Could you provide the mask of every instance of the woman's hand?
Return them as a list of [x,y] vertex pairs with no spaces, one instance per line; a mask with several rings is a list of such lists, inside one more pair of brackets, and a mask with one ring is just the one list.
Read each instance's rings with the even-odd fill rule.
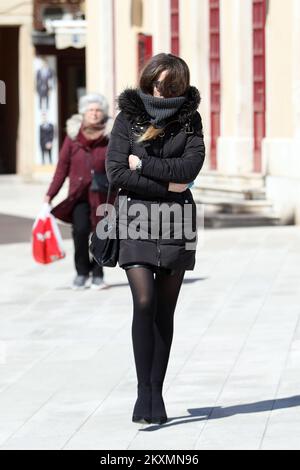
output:
[[188,188],[188,184],[172,183],[173,182],[169,183],[168,191],[172,192],[181,193],[187,190]]
[[50,196],[47,196],[47,194],[44,198],[44,203],[45,203],[49,204],[50,202]]
[[130,170],[134,171],[135,169],[136,171],[136,167],[140,160],[140,158],[136,156],[131,154],[130,156],[129,154],[129,166]]

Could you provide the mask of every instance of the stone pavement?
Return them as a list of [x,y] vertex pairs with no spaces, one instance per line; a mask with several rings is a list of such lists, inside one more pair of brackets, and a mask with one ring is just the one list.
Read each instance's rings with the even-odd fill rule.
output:
[[124,272],[118,268],[105,270],[107,280],[112,286],[105,291],[73,292],[68,286],[73,274],[71,241],[66,241],[67,258],[50,266],[40,266],[31,261],[29,243],[1,245],[0,356],[0,449],[280,449],[300,449],[300,328],[299,324],[300,302],[300,233],[296,227],[206,231],[204,244],[199,250],[196,270],[186,274],[176,313],[174,342],[165,387],[166,406],[170,420],[165,426],[142,426],[131,423],[131,413],[135,398],[135,377],[130,335],[132,306],[130,292]]
[[244,228],[243,229],[206,230],[203,245],[198,249],[196,270],[187,273],[180,295],[175,316],[175,333],[165,385],[165,398],[169,421],[164,426],[138,425],[131,422],[132,409],[135,401],[136,385],[131,339],[132,300],[124,271],[118,268],[105,268],[105,277],[111,287],[104,291],[73,292],[69,286],[73,277],[72,240],[65,240],[67,258],[48,266],[37,265],[32,261],[29,242],[0,244],[1,269],[0,285],[0,449],[162,449],[300,449],[300,232],[298,227]]

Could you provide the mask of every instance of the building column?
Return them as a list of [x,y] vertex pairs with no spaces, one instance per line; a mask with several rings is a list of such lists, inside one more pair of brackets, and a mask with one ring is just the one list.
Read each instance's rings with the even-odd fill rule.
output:
[[252,87],[253,83],[252,60],[252,0],[220,0],[221,62],[221,135],[218,141],[218,171],[225,174],[244,174],[251,173],[253,168],[253,94]]
[[[192,41],[191,44],[191,48],[192,54],[190,66],[191,72],[191,83],[196,86],[199,90],[201,98],[201,102],[199,110],[202,118],[203,129],[206,149],[206,157],[202,171],[210,170],[210,157],[209,152],[211,139],[210,138],[211,131],[210,126],[210,82],[209,59],[209,0],[191,0],[190,24]],[[194,19],[194,14],[196,15],[196,19]],[[197,180],[195,184],[197,185]]]
[[210,133],[210,89],[209,60],[209,0],[180,0],[180,31],[184,32],[188,30],[188,34],[181,34],[180,40],[181,48],[181,57],[186,61],[189,66],[191,74],[191,85],[196,86],[199,90],[201,97],[201,104],[199,110],[202,117],[205,140],[207,153],[203,170],[210,167],[209,163]]
[[291,223],[295,218],[295,211],[300,200],[299,187],[300,167],[299,152],[300,148],[299,143],[299,105],[297,101],[299,96],[299,59],[300,47],[299,42],[300,38],[299,31],[299,5],[297,0],[286,1],[283,9],[281,0],[272,0],[269,4],[266,28],[266,46],[267,106],[266,123],[267,135],[263,143],[263,161],[266,167],[266,186],[268,199],[272,201],[281,218],[283,223]]
[[34,170],[35,159],[34,132],[34,98],[35,94],[34,85],[34,72],[33,68],[34,58],[34,49],[32,45],[31,34],[31,24],[24,24],[20,26],[19,35],[19,122],[17,149],[17,173],[25,177],[31,178]]
[[114,0],[86,0],[87,35],[86,51],[87,91],[89,93],[97,92],[104,95],[108,100],[110,108],[110,113],[113,114],[115,106],[115,86],[114,86],[116,78],[114,68],[113,20],[113,4]]
[[299,184],[300,176],[300,157],[299,159],[300,151],[300,65],[299,61],[300,53],[300,4],[299,0],[293,0],[292,11],[292,56],[291,60],[292,66],[292,102],[291,104],[293,124],[292,160],[290,166],[291,176],[297,180],[297,191],[295,199],[296,203],[296,221],[300,226],[300,188]]
[[[160,0],[151,0],[151,6],[153,17],[153,54],[155,55],[162,52],[169,53],[171,45],[170,41],[171,33],[171,19],[170,4],[170,0],[167,0],[163,2]],[[143,2],[147,4],[150,2]]]
[[[267,101],[266,116],[266,137],[263,143],[263,162],[267,169],[267,175],[273,178],[292,177],[296,175],[292,157],[293,151],[293,144],[298,111],[297,100],[298,87],[297,68],[299,44],[297,46],[297,31],[299,27],[296,23],[296,15],[298,10],[297,1],[291,0],[286,2],[283,10],[281,0],[273,0],[269,5],[266,28],[266,75],[267,79],[266,94]],[[293,53],[296,59],[296,63],[294,63]]]
[[293,0],[293,26],[292,49],[292,82],[293,80],[292,87],[292,103],[294,127],[294,135],[295,139],[300,142],[300,66],[299,62],[300,52],[300,4],[299,0]]
[[295,223],[300,226],[300,187],[299,183],[300,177],[300,161],[299,157],[300,153],[300,66],[299,62],[300,52],[300,4],[299,0],[293,0],[293,25],[292,48],[292,100],[293,120],[293,124],[294,140],[293,138],[292,167],[293,175],[296,180],[294,183],[295,189],[294,202],[295,200]]
[[[273,177],[281,177],[296,174],[292,166],[292,151],[295,128],[299,108],[297,104],[298,83],[297,72],[299,44],[297,46],[297,31],[299,27],[296,23],[296,17],[298,9],[297,1],[291,0],[286,2],[283,10],[281,0],[273,0],[269,5],[266,28],[266,75],[267,79],[266,94],[267,103],[266,112],[266,137],[263,143],[263,162],[267,169],[267,175]],[[295,65],[292,63],[296,59]]]

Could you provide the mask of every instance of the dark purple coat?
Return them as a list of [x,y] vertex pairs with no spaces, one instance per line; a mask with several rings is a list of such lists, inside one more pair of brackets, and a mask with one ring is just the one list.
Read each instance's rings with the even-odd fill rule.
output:
[[[108,140],[107,136],[95,140],[92,145],[85,145],[85,140],[79,132],[76,137],[72,139],[69,135],[65,138],[63,145],[61,149],[59,159],[54,176],[47,193],[51,200],[54,198],[61,188],[66,178],[69,177],[69,190],[68,197],[58,205],[52,209],[52,214],[57,218],[67,223],[72,223],[72,215],[74,207],[78,201],[82,198],[82,196],[88,194],[88,199],[91,210],[91,221],[92,229],[94,230],[99,219],[96,215],[96,210],[99,205],[106,202],[107,193],[89,191],[92,179],[92,170],[101,173],[105,173],[105,163]],[[116,193],[113,192],[109,202],[113,203]]]

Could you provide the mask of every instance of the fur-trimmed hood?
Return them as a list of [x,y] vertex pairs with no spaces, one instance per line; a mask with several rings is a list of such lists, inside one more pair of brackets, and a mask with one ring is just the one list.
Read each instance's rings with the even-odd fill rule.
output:
[[[121,94],[118,99],[118,106],[121,112],[122,110],[130,122],[135,122],[138,124],[143,124],[150,121],[151,118],[146,110],[142,100],[139,95],[137,89],[131,88],[126,88]],[[178,112],[174,115],[173,120],[178,120],[182,126],[189,122],[197,111],[201,100],[200,93],[196,87],[190,86],[187,91],[186,96],[187,100],[181,107]]]
[[[74,141],[77,137],[83,121],[83,116],[80,114],[74,114],[72,117],[67,120],[66,125],[66,131],[69,138]],[[109,137],[113,126],[113,119],[111,118],[107,118],[109,119],[106,121],[105,134],[103,134],[107,137]]]

